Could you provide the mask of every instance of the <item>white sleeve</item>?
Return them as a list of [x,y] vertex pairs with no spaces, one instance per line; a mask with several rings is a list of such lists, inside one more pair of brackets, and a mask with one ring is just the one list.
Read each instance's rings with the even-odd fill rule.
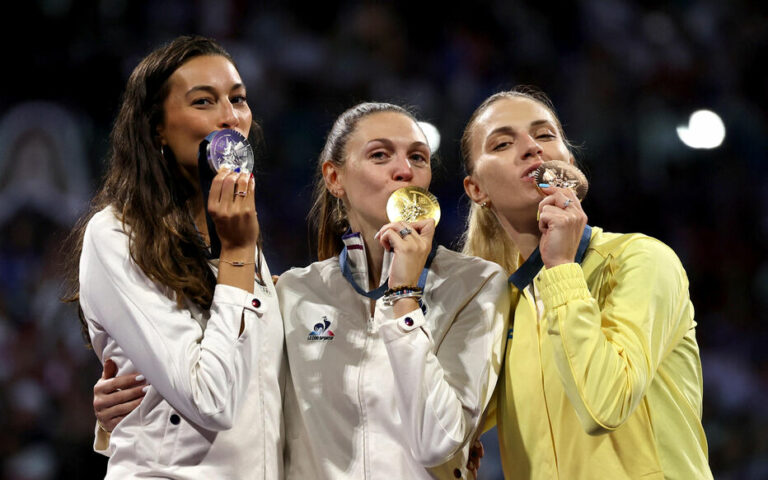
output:
[[[503,338],[506,332],[510,306],[509,289],[505,273],[500,269],[480,281],[475,291],[468,291],[460,309],[450,318],[438,318],[437,323],[447,322],[451,325],[437,349],[425,324],[425,318],[421,310],[417,309],[403,316],[381,324],[379,331],[384,341],[394,373],[396,401],[412,454],[424,467],[432,467],[444,463],[467,442],[477,429],[482,413],[488,403],[497,379],[503,355]],[[384,308],[380,299],[377,308]]]
[[[166,289],[148,278],[129,256],[127,233],[118,228],[92,222],[86,231],[80,265],[80,302],[88,322],[98,322],[121,348],[137,369],[167,402],[191,422],[209,430],[224,430],[232,427],[234,414],[246,393],[251,374],[251,350],[257,346],[250,339],[251,324],[265,314],[266,302],[252,306],[253,295],[234,286],[216,285],[209,318],[205,330],[187,309],[179,309],[171,294],[164,293]],[[245,322],[245,330],[238,336],[242,318]]]

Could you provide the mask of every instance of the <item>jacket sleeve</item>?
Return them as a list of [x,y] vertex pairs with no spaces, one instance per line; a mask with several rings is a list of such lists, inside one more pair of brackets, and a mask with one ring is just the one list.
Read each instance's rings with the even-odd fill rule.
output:
[[[506,275],[500,268],[478,281],[474,291],[465,292],[463,306],[453,315],[435,311],[440,307],[433,307],[433,314],[438,315],[436,323],[449,323],[450,327],[438,346],[425,326],[425,317],[420,309],[381,325],[380,330],[394,372],[395,386],[394,396],[407,440],[414,458],[426,467],[437,466],[447,461],[470,440],[476,429],[494,388],[503,359],[503,338],[506,333],[510,301]],[[383,308],[380,299],[377,308]]]
[[94,433],[94,439],[93,448],[94,452],[98,453],[107,457],[110,457],[114,452],[114,445],[111,444],[110,440],[111,434],[100,428],[98,423],[96,423]]
[[[250,339],[249,325],[264,313],[265,306],[260,305],[260,310],[251,305],[252,295],[241,289],[224,285],[216,285],[209,319],[204,327],[185,309],[179,309],[172,294],[148,278],[129,256],[127,233],[106,222],[92,222],[86,231],[80,266],[80,302],[89,323],[98,323],[115,341],[138,370],[169,404],[191,422],[203,428],[217,431],[231,428],[235,412],[246,393],[251,373],[251,349],[255,348]],[[245,330],[240,335],[241,318],[245,321]]]
[[614,258],[607,259],[605,269],[598,273],[607,277],[601,292],[593,292],[602,299],[599,304],[590,292],[580,265],[574,263],[543,270],[535,280],[543,302],[547,331],[552,341],[556,366],[568,397],[575,409],[585,431],[590,434],[606,433],[619,427],[627,420],[644,397],[662,360],[694,325],[693,308],[689,299],[687,277],[677,256],[663,243],[646,236],[632,241]]

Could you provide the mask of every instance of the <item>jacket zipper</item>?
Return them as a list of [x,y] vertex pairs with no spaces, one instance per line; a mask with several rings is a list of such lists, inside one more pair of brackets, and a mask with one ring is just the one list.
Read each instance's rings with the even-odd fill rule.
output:
[[363,468],[364,478],[369,478],[369,468],[368,441],[367,414],[364,399],[363,387],[364,383],[366,360],[369,346],[370,338],[373,328],[374,316],[370,315],[367,322],[367,328],[361,364],[358,376],[358,398],[360,405],[362,417],[362,424],[363,430],[362,434],[363,450]]

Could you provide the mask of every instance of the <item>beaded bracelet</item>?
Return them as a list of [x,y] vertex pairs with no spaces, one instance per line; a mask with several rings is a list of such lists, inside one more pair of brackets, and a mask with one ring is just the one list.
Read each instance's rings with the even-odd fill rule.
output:
[[384,305],[389,306],[393,306],[396,301],[405,298],[412,298],[419,300],[423,295],[423,289],[417,286],[397,286],[386,291],[382,299]]
[[423,289],[419,286],[399,285],[401,286],[396,286],[385,291],[384,294],[386,296],[398,293],[398,292],[407,291],[423,293]]

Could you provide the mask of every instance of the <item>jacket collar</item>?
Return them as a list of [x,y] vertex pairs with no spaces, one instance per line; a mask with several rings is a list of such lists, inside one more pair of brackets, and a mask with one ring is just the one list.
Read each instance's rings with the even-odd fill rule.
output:
[[[366,290],[370,290],[372,287],[368,283],[367,253],[361,233],[348,230],[342,237],[342,241],[346,247],[348,268],[356,283]],[[384,272],[388,272],[393,258],[393,252],[385,251],[384,254],[382,268],[382,274],[380,280],[380,284],[374,287],[380,286],[386,282],[388,277]]]
[[[517,289],[522,290],[531,283],[533,279],[543,267],[543,263],[538,246],[527,260],[509,277],[508,282],[514,285]],[[582,262],[585,254],[590,242],[592,231],[592,226],[586,225],[583,231],[574,261],[578,264]]]

